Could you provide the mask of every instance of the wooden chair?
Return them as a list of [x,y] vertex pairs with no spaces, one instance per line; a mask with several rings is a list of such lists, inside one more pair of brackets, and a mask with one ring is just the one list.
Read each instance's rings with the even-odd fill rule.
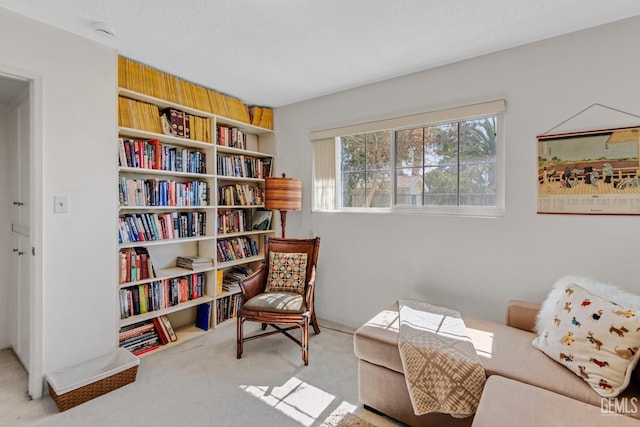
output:
[[[314,309],[314,297],[316,266],[320,241],[319,237],[308,239],[271,238],[266,237],[265,262],[258,270],[240,282],[242,296],[237,318],[237,359],[241,358],[244,342],[278,333],[282,333],[301,347],[304,364],[308,366],[308,346],[309,326],[310,322],[316,334],[320,333]],[[276,330],[260,333],[247,337],[243,337],[243,325],[245,321],[261,322],[263,332],[269,324]],[[302,337],[298,339],[287,331],[300,327]],[[306,268],[301,268],[306,264]]]

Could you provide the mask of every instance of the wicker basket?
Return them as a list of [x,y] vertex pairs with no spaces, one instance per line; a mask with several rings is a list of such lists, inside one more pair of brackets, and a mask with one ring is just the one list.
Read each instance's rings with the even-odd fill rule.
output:
[[138,369],[139,359],[128,351],[123,349],[118,350],[90,360],[80,365],[57,371],[47,376],[49,392],[56,403],[60,411],[64,411],[114,390],[135,381]]

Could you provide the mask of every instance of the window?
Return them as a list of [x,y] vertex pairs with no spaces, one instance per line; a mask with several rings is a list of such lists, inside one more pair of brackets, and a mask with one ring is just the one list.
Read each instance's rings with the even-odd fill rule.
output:
[[358,207],[362,208],[377,207],[389,207],[392,193],[391,188],[391,132],[387,131],[353,135],[338,138],[340,171],[340,207]]
[[[499,114],[504,108],[504,100],[430,113],[312,133],[315,157],[314,162],[314,210],[364,211],[389,212],[400,211],[489,216],[501,216],[503,212],[503,170],[499,126]],[[427,121],[455,114],[459,115],[452,120]],[[477,113],[483,109],[488,110],[486,115]],[[464,117],[461,113],[475,113]]]

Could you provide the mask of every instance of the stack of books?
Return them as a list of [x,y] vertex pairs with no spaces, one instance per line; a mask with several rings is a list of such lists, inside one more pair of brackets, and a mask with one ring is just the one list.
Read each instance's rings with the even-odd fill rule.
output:
[[161,343],[159,335],[153,322],[151,321],[133,324],[120,329],[119,336],[119,346],[128,350],[137,356],[158,349]]
[[191,270],[199,270],[205,268],[213,267],[213,260],[208,258],[196,257],[186,257],[180,256],[177,257],[176,266],[179,267]]
[[223,282],[223,291],[233,293],[240,292],[240,288],[239,283],[242,279],[250,275],[254,271],[250,268],[245,266],[235,266],[228,272],[224,275]]

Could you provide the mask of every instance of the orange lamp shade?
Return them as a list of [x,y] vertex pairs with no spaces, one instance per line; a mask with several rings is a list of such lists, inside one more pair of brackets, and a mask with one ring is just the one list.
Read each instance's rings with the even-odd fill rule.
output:
[[302,209],[302,184],[300,179],[287,178],[284,173],[282,177],[269,177],[265,179],[265,207],[270,210],[289,211],[296,211]]

